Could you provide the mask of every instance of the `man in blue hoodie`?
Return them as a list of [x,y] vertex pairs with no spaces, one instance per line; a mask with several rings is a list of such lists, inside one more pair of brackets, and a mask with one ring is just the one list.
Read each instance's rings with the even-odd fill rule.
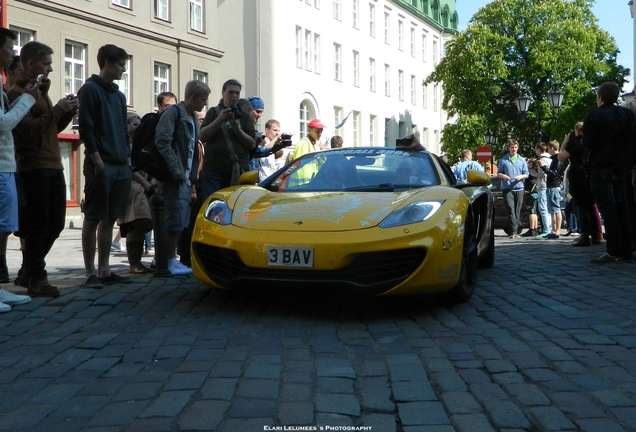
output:
[[[79,132],[85,146],[84,174],[86,179],[84,212],[85,216],[82,232],[82,245],[87,278],[85,287],[99,289],[106,283],[130,282],[131,278],[125,278],[110,271],[109,261],[113,226],[117,218],[124,218],[132,176],[132,168],[130,164],[130,150],[127,126],[126,98],[113,81],[119,80],[125,71],[128,58],[126,51],[111,44],[100,47],[97,57],[100,72],[91,76],[79,90],[78,95],[80,104],[79,115]],[[98,264],[96,269],[94,263],[96,244],[98,248]]]
[[521,208],[523,204],[524,184],[525,179],[528,178],[529,173],[526,160],[518,154],[518,142],[515,140],[509,140],[508,146],[509,154],[501,158],[498,164],[498,177],[502,179],[502,191],[505,204],[508,212],[509,222],[511,230],[510,238],[518,238],[519,223]]

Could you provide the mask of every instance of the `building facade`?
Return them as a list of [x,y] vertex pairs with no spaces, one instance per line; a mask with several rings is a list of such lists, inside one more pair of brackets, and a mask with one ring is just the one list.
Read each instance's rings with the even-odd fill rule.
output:
[[[223,53],[214,48],[216,32],[208,31],[216,26],[216,12],[205,4],[205,0],[178,0],[184,7],[176,7],[171,0],[8,0],[3,22],[19,34],[14,49],[19,54],[20,47],[32,39],[42,42],[53,48],[53,71],[50,76],[52,83],[49,95],[53,103],[70,93],[76,94],[86,79],[99,70],[96,58],[99,47],[108,43],[123,47],[130,56],[126,72],[118,84],[126,96],[129,110],[142,115],[154,109],[157,93],[170,90],[181,98],[186,82],[194,78],[207,82],[219,76],[219,66]],[[75,130],[71,127],[60,136],[67,187],[68,206],[79,205],[82,196],[83,182],[82,168],[84,156],[83,147]]]
[[[440,135],[447,118],[441,107],[441,87],[421,85],[442,57],[446,40],[458,30],[455,0],[240,0],[220,2],[205,0],[0,0],[8,4],[2,11],[4,23],[19,34],[16,50],[30,40],[39,40],[55,50],[50,96],[53,101],[77,91],[90,75],[99,71],[95,56],[100,46],[110,42],[123,48],[131,55],[126,73],[119,84],[127,98],[129,109],[142,115],[154,109],[156,95],[162,91],[171,91],[181,98],[185,82],[199,78],[212,88],[209,104],[214,105],[221,96],[221,84],[234,77],[244,84],[243,96],[259,95],[267,104],[260,129],[268,118],[280,120],[283,130],[294,133],[294,141],[305,135],[309,119],[320,118],[326,126],[323,139],[340,134],[346,146],[392,146],[397,138],[416,132],[429,151],[440,153]],[[76,132],[71,128],[60,135],[68,188],[69,205],[79,205],[83,184],[83,147]]]
[[[445,41],[457,31],[458,19],[454,0],[331,0],[260,0],[219,3],[218,14],[224,22],[236,24],[236,31],[218,33],[219,48],[226,53],[220,67],[224,76],[237,78],[245,83],[245,95],[258,95],[264,99],[266,108],[263,120],[273,117],[280,121],[283,129],[294,133],[297,138],[304,136],[309,120],[318,116],[326,126],[323,139],[336,134],[344,137],[344,146],[395,145],[395,139],[416,132],[429,150],[440,153],[440,134],[448,118],[441,109],[442,94],[439,85],[421,86],[424,80],[442,58]],[[334,128],[346,118],[342,128]]]

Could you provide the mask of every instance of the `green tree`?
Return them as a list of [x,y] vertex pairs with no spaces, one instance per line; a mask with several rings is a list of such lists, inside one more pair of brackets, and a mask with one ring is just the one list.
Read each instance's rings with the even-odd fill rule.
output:
[[[629,70],[615,63],[618,50],[615,40],[605,31],[598,27],[596,18],[591,10],[594,0],[494,0],[477,11],[466,29],[454,36],[446,43],[446,55],[423,84],[441,83],[444,91],[443,107],[456,122],[445,126],[442,138],[442,150],[449,155],[449,162],[455,161],[463,148],[473,149],[482,144],[484,134],[489,129],[499,134],[499,145],[492,150],[497,158],[506,153],[506,140],[513,137],[519,141],[522,155],[531,155],[538,136],[538,113],[541,112],[541,127],[544,137],[560,141],[576,122],[583,120],[588,111],[596,107],[594,89],[603,82],[612,81],[622,87]],[[555,115],[546,97],[556,82],[565,96],[557,121],[544,121]],[[519,115],[515,102],[524,90],[533,101],[526,116]]]

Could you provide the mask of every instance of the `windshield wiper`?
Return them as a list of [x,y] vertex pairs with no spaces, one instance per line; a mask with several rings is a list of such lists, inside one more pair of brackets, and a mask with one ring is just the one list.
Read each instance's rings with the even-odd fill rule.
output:
[[343,189],[343,191],[363,191],[361,192],[368,191],[392,191],[396,188],[393,184],[387,183],[383,183],[385,184],[373,185],[361,186],[351,187]]

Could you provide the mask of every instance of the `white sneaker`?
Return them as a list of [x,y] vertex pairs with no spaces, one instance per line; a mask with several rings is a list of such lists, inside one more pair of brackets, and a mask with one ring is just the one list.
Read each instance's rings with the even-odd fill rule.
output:
[[31,301],[31,297],[24,295],[17,295],[0,288],[0,303],[9,304],[22,304],[27,303]]
[[120,242],[112,242],[111,245],[112,248],[118,251],[122,252],[126,252],[126,249],[125,244],[124,244]]
[[171,258],[173,259],[168,260],[168,269],[173,276],[188,275],[192,274],[192,269],[178,262],[176,258]]
[[11,306],[7,305],[8,304],[2,303],[0,301],[0,313],[10,312],[9,311],[11,310]]

